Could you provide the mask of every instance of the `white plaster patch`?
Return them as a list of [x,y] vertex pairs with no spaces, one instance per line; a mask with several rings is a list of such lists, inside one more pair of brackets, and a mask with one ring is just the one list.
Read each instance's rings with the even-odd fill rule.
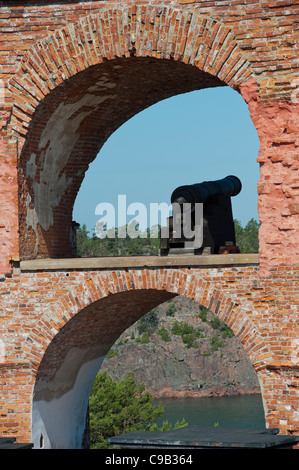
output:
[[5,343],[1,338],[0,341],[0,363],[4,363],[5,361],[6,350]]
[[[71,177],[67,177],[63,171],[68,161],[73,149],[79,138],[79,128],[84,119],[94,111],[100,104],[109,99],[115,99],[115,95],[98,96],[93,94],[87,93],[78,101],[74,103],[61,103],[57,108],[48,121],[46,126],[41,136],[39,145],[40,157],[39,165],[42,167],[39,177],[39,181],[35,180],[36,173],[37,169],[36,164],[36,156],[33,152],[28,161],[26,168],[26,176],[33,178],[33,187],[35,207],[39,222],[43,229],[48,230],[53,223],[53,208],[58,206],[67,188],[71,185],[73,181]],[[102,79],[98,84],[101,87],[110,88],[115,84],[108,83]],[[92,87],[94,91],[99,87]]]
[[40,449],[42,444],[42,448],[47,449],[78,449],[82,448],[82,442],[85,426],[87,407],[90,393],[94,379],[105,357],[101,357],[86,363],[81,367],[73,388],[63,395],[50,401],[41,400],[33,401],[32,412],[32,441],[34,445],[33,449]]
[[27,179],[29,177],[33,179],[35,177],[36,171],[36,154],[34,153],[32,153],[26,165],[26,175]]
[[26,200],[26,206],[27,210],[26,217],[26,221],[27,227],[32,227],[36,237],[35,239],[34,256],[37,256],[38,251],[39,239],[37,226],[38,224],[38,218],[35,207],[31,208],[30,209],[31,197],[28,193]]
[[116,85],[116,83],[110,81],[109,79],[109,75],[107,74],[103,74],[101,80],[97,81],[95,85],[89,88],[88,87],[88,92],[90,93],[94,91],[98,91],[99,89],[99,87],[103,89],[111,89],[115,87]]
[[292,340],[291,345],[292,345],[291,356],[291,360],[294,365],[298,365],[299,363],[299,339],[295,338],[297,339]]

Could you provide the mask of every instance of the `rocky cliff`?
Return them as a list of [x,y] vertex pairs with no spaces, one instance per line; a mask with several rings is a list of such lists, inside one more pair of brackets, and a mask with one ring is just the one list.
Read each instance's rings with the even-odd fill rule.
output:
[[144,382],[147,390],[155,397],[202,397],[260,393],[259,383],[256,374],[247,357],[242,345],[233,335],[227,326],[211,313],[192,301],[183,297],[177,297],[150,312],[124,333],[109,352],[102,366],[114,380],[118,381],[130,372],[137,383]]

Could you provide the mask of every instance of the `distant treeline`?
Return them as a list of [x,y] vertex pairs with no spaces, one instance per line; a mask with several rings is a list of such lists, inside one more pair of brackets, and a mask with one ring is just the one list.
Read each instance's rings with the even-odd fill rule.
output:
[[[77,252],[78,256],[83,257],[121,256],[145,256],[158,255],[160,243],[158,236],[154,238],[150,236],[150,230],[148,229],[145,237],[130,238],[127,234],[127,238],[119,238],[117,235],[117,227],[115,230],[115,238],[98,238],[95,233],[91,234],[87,229],[85,224],[77,230]],[[255,219],[251,219],[244,228],[238,220],[234,220],[236,237],[236,243],[241,253],[257,253],[259,248],[258,236],[259,224]]]

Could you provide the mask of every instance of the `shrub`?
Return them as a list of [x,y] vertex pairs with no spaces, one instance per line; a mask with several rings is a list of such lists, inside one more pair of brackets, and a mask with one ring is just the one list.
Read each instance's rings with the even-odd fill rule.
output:
[[217,351],[221,348],[225,346],[224,342],[223,342],[217,335],[212,337],[210,342],[211,350],[213,351]]
[[206,308],[205,307],[201,307],[200,313],[199,313],[198,317],[204,322],[208,321],[207,320],[207,313],[208,313]]
[[158,331],[158,333],[165,342],[170,342],[171,340],[171,338],[168,331],[165,327],[161,327]]
[[182,336],[182,341],[183,339],[184,344],[186,344],[187,348],[194,347],[192,348],[197,348],[198,346],[198,344],[196,340],[197,337],[195,333],[190,333],[192,334],[186,334]]
[[[94,382],[89,400],[90,418],[90,440],[92,449],[104,449],[111,448],[108,438],[119,434],[136,431],[168,431],[174,428],[168,421],[163,421],[162,428],[159,429],[156,423],[157,419],[163,415],[164,409],[160,402],[157,406],[153,404],[154,399],[145,389],[144,383],[137,385],[135,381],[130,374],[117,383],[110,378],[106,371],[98,373]],[[175,422],[174,430],[188,425],[183,418],[181,422]]]
[[181,336],[186,334],[190,334],[194,332],[194,329],[192,325],[188,325],[188,324],[184,322],[180,322],[176,321],[172,329],[173,334]]
[[214,316],[210,322],[211,327],[214,329],[219,329],[221,325],[221,320],[217,317],[215,315],[215,318]]
[[228,337],[233,337],[234,335],[231,329],[227,326],[225,322],[221,321],[218,317],[213,317],[210,323],[211,327],[214,329],[219,329],[222,333],[222,338],[224,339]]
[[149,334],[148,332],[144,332],[142,336],[136,338],[136,341],[141,343],[142,344],[148,344],[150,342],[149,338]]
[[112,358],[119,355],[118,354],[118,353],[111,348],[106,355],[106,358]]
[[173,316],[176,310],[176,307],[174,303],[173,302],[169,304],[166,310],[166,315],[169,316]]
[[150,334],[154,332],[157,328],[159,323],[157,314],[156,309],[153,309],[141,318],[138,320],[137,325],[138,330],[140,334],[146,332]]
[[144,383],[137,385],[133,378],[128,374],[125,378],[118,383],[114,382],[108,375],[106,371],[97,374],[95,381],[93,385],[89,401],[90,411],[90,434],[91,448],[110,448],[108,437],[131,431],[148,430],[151,424],[155,423],[158,418],[163,415],[164,409],[160,403],[157,407],[153,405],[153,398],[145,389]]
[[180,322],[176,321],[173,326],[172,331],[173,334],[181,336],[184,343],[188,348],[193,347],[198,347],[198,343],[197,343],[196,339],[200,337],[203,337],[203,332],[201,328],[197,328],[196,330],[193,326],[188,324],[184,322]]

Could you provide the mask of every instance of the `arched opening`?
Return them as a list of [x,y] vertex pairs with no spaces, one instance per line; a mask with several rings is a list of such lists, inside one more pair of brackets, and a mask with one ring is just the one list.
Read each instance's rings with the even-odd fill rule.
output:
[[[242,182],[242,192],[231,199],[233,216],[244,228],[250,220],[258,220],[257,201],[257,184],[259,177],[259,169],[254,157],[258,155],[258,138],[250,117],[247,105],[239,93],[227,87],[208,88],[178,95],[161,101],[139,113],[125,123],[107,140],[96,159],[91,163],[80,188],[74,206],[73,219],[88,231],[90,237],[94,234],[97,222],[109,217],[99,217],[98,207],[112,204],[114,211],[114,223],[119,224],[118,212],[123,205],[119,198],[125,197],[126,206],[122,209],[124,213],[137,202],[143,204],[147,211],[147,220],[149,229],[151,203],[170,204],[170,196],[175,188],[184,184],[221,179],[229,174],[236,174]],[[84,231],[80,230],[81,244],[78,248],[79,256],[98,256],[121,254],[113,247],[109,250],[91,241],[89,249],[84,243],[87,239]],[[132,214],[120,218],[129,222],[133,219]],[[153,249],[147,251],[153,254],[158,253]]]
[[[84,448],[86,417],[89,396],[94,379],[101,366],[106,355],[123,333],[147,312],[160,305],[171,300],[176,300],[177,295],[166,291],[150,289],[122,292],[111,295],[90,304],[69,320],[53,339],[46,350],[38,370],[33,396],[32,415],[32,440],[37,448]],[[194,370],[199,367],[202,360],[209,360],[207,352],[207,343],[195,359]],[[153,357],[153,362],[157,363],[157,352],[151,351],[149,359]],[[185,320],[189,321],[192,314],[189,308],[185,314]],[[245,351],[240,359],[244,361]],[[197,315],[199,310],[194,303]],[[171,319],[175,321],[175,312]],[[249,374],[255,374],[252,369]],[[236,391],[239,385],[235,383]],[[144,369],[141,376],[146,374]],[[232,380],[236,381],[237,374]],[[195,321],[201,321],[198,317]],[[212,345],[209,338],[209,345]],[[222,361],[219,355],[218,360]]]
[[[17,136],[21,136],[19,166],[19,202],[20,254],[22,259],[74,256],[73,246],[72,213],[75,200],[89,165],[94,159],[110,135],[131,117],[155,103],[175,95],[197,90],[228,85],[237,89],[252,76],[250,65],[240,50],[231,31],[222,24],[199,15],[197,10],[186,12],[169,8],[149,8],[142,6],[133,11],[129,7],[124,11],[115,10],[88,16],[79,20],[70,30],[66,27],[49,38],[40,42],[22,62],[22,71],[27,74],[25,85],[16,75],[10,83],[10,90],[26,96],[26,118],[20,124],[20,112],[18,104],[12,114],[12,128]],[[112,38],[106,20],[107,14],[119,34]],[[53,57],[53,49],[62,61],[48,62],[48,56]],[[181,36],[176,34],[182,27]],[[90,33],[86,36],[87,25]]]
[[122,334],[110,350],[101,368],[107,371],[114,380],[122,380],[129,371],[138,383],[145,381],[146,387],[152,395],[158,398],[204,397],[248,394],[260,392],[257,376],[247,356],[243,346],[230,329],[218,316],[196,302],[183,296],[177,296],[156,307],[142,317]]
[[146,311],[174,296],[170,292],[141,290],[124,292],[106,297],[91,304],[82,310],[67,323],[52,340],[45,353],[38,370],[34,391],[32,413],[32,440],[38,449],[43,434],[44,448],[81,448],[84,434],[86,415],[90,390],[96,374],[106,354],[122,332],[133,323]]
[[[223,321],[213,313],[192,300],[182,296],[177,296],[153,309],[123,333],[108,353],[100,369],[100,376],[104,372],[117,383],[124,381],[129,373],[137,384],[144,383],[145,387],[155,399],[154,404],[162,403],[165,412],[158,420],[157,425],[162,427],[165,420],[172,426],[183,420],[189,425],[229,428],[235,427],[244,428],[265,428],[265,419],[259,381],[256,373],[247,356],[243,346]],[[92,441],[99,438],[94,431],[98,412],[101,417],[101,409],[93,405],[91,409]],[[96,386],[92,393],[96,394]]]
[[131,58],[129,59],[117,59],[92,67],[76,75],[55,89],[42,101],[37,110],[21,155],[20,182],[20,210],[21,254],[22,258],[39,257],[65,257],[72,256],[71,237],[72,213],[74,202],[89,164],[95,158],[105,141],[117,128],[131,117],[154,103],[176,94],[202,88],[224,85],[219,79],[188,65],[173,61],[149,58]]

